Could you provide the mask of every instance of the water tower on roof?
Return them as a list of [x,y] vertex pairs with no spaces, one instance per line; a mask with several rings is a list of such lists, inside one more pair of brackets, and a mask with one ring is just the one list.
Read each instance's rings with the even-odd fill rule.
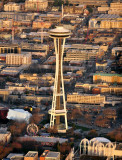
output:
[[[59,132],[63,132],[67,130],[68,129],[67,118],[66,102],[65,99],[64,83],[63,76],[63,55],[65,42],[66,38],[68,38],[70,36],[71,32],[63,27],[62,26],[58,26],[54,29],[50,30],[49,34],[52,39],[53,37],[54,41],[56,57],[56,63],[55,78],[53,94],[52,107],[50,111],[49,109],[50,119],[50,128],[56,127],[58,131]],[[61,117],[64,117],[64,123],[61,123]]]

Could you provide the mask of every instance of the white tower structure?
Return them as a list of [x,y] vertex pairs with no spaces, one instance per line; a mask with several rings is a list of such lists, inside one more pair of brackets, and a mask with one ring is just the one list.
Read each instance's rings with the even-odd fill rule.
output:
[[[49,110],[49,114],[51,114],[50,121],[50,128],[53,128],[55,125],[58,130],[58,132],[60,132],[64,130],[66,131],[68,129],[67,118],[66,102],[65,99],[64,85],[63,76],[63,55],[64,49],[65,39],[69,37],[71,33],[70,32],[70,31],[61,26],[59,26],[54,29],[50,30],[49,35],[50,33],[50,37],[54,39],[55,50],[56,56],[56,65],[55,78],[53,94],[52,107],[52,108],[53,109]],[[60,121],[60,117],[63,116],[64,118],[65,124],[61,124]]]

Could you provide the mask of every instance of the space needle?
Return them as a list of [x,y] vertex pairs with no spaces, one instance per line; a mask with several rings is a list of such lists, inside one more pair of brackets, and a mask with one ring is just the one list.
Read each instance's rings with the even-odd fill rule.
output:
[[[56,28],[49,31],[49,36],[54,39],[55,52],[56,56],[56,62],[55,77],[53,93],[52,106],[53,107],[49,110],[50,118],[50,128],[56,127],[59,133],[60,132],[66,132],[67,128],[68,130],[67,117],[66,103],[65,98],[64,84],[63,75],[63,59],[64,47],[66,38],[68,38],[70,36],[71,32],[63,27],[64,26],[57,26]],[[61,121],[61,117],[64,117],[64,121],[62,124]]]

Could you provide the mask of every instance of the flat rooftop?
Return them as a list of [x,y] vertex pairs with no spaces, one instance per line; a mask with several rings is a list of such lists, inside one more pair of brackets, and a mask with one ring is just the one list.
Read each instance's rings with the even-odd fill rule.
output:
[[38,153],[39,152],[34,152],[30,151],[24,156],[27,157],[35,157]]
[[51,158],[58,157],[60,153],[61,152],[55,152],[49,151],[51,152],[47,152],[49,153],[45,156],[48,157],[53,157]]

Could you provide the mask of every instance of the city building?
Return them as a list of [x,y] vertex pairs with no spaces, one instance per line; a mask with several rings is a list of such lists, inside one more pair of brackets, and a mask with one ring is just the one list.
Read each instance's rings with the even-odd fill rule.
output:
[[19,21],[26,20],[33,20],[35,18],[35,14],[34,13],[30,13],[26,12],[28,13],[18,12],[0,12],[0,19],[6,18],[11,19],[18,21],[19,19]]
[[110,3],[110,8],[108,12],[108,14],[115,14],[122,15],[122,3],[120,2],[112,2],[114,3]]
[[26,68],[27,68],[27,65],[22,65],[18,67],[7,67],[3,69],[2,70],[0,74],[1,75],[5,76],[8,75],[13,76],[17,76],[20,72]]
[[67,94],[67,102],[70,103],[79,103],[94,104],[100,104],[104,102],[105,102],[105,96],[103,95],[97,94],[99,95],[86,94],[75,93],[71,94]]
[[21,49],[19,45],[17,44],[6,44],[2,43],[4,44],[0,44],[0,54],[4,54],[5,52],[5,54],[10,53],[21,53]]
[[10,153],[7,157],[2,160],[5,160],[7,159],[12,160],[24,160],[24,155],[23,154],[15,153]]
[[19,20],[15,20],[13,21],[13,25],[15,28],[24,27],[28,27],[26,26],[31,27],[32,23],[32,21],[30,20],[21,20],[23,21]]
[[119,15],[113,14],[100,14],[100,15],[95,18],[96,17],[92,17],[89,21],[89,27],[92,28],[122,28],[122,19]]
[[21,11],[21,4],[12,2],[10,2],[4,5],[4,11],[11,12],[17,12]]
[[4,145],[9,143],[11,139],[11,133],[7,131],[8,132],[0,132],[0,143]]
[[41,11],[45,11],[47,9],[48,5],[48,1],[46,0],[26,0],[25,3],[25,11],[38,11],[36,12]]
[[116,144],[115,142],[111,142],[110,140],[103,137],[98,137],[94,138],[90,140],[89,140],[85,138],[81,140],[80,145],[80,155],[82,154],[86,155],[86,154],[95,156],[99,156],[100,158],[100,156],[107,157],[107,159],[111,159],[113,160],[118,157],[119,158],[121,158],[122,156],[122,150],[119,148],[121,148],[121,144]]
[[98,7],[98,12],[100,13],[104,13],[108,12],[109,8],[108,6],[102,6]]
[[51,27],[52,23],[47,21],[44,21],[37,19],[34,21],[33,20],[32,28],[34,29],[47,28]]
[[122,95],[122,87],[120,86],[121,87],[117,86],[113,87],[115,86],[110,86],[108,87],[101,87],[100,92],[103,93],[113,94]]
[[69,13],[72,14],[79,14],[83,13],[83,8],[84,10],[85,5],[80,5],[76,6],[64,6],[64,13],[68,13],[69,15]]
[[122,84],[122,76],[119,74],[105,73],[97,73],[93,74],[93,81],[94,83],[98,82],[102,82],[105,83],[103,82],[109,83],[113,83]]
[[11,19],[7,19],[5,20],[1,20],[1,22],[0,23],[1,23],[0,27],[6,29],[4,28],[8,29],[11,29],[13,24],[13,21]]
[[11,53],[13,54],[7,54],[6,57],[6,64],[9,65],[20,65],[24,64],[27,65],[31,64],[31,59],[32,61],[31,54],[17,54]]
[[69,0],[69,3],[72,4],[82,4],[92,6],[96,6],[107,5],[108,0]]
[[34,151],[30,151],[24,156],[24,160],[38,160],[38,152]]
[[112,50],[112,55],[114,56],[118,56],[120,54],[121,56],[122,52],[122,47],[113,47]]
[[98,71],[102,71],[106,69],[107,67],[107,61],[102,61],[104,62],[99,63],[101,62],[96,62],[96,70]]
[[45,150],[40,157],[40,160],[60,160],[60,152],[55,152],[47,150]]
[[[4,100],[2,101],[7,101],[8,99],[8,97],[10,93],[8,89],[0,89],[0,97]],[[3,115],[4,115],[4,114],[3,113]],[[2,119],[2,116],[1,117]]]
[[42,19],[44,21],[48,21],[48,22],[56,24],[57,23],[61,22],[62,17],[61,16],[60,14],[48,13],[46,14],[41,14],[39,15],[39,19]]
[[33,74],[21,73],[19,78],[21,79],[19,80],[23,80],[34,81],[38,80],[40,78],[37,74]]
[[64,57],[64,61],[73,61],[71,60],[76,61],[91,60],[95,60],[98,53],[96,50],[90,50],[90,51],[86,49],[86,50],[73,49],[69,49],[66,53],[66,57]]
[[122,18],[120,18],[116,20],[102,20],[100,26],[100,28],[120,28],[121,30],[122,26]]
[[[47,54],[49,50],[49,45],[43,44],[33,44],[32,46],[32,43],[24,43],[22,42],[20,46],[21,46],[22,51],[27,52],[37,52],[46,51]],[[40,36],[41,38],[41,36],[40,32],[37,32],[38,36]]]

